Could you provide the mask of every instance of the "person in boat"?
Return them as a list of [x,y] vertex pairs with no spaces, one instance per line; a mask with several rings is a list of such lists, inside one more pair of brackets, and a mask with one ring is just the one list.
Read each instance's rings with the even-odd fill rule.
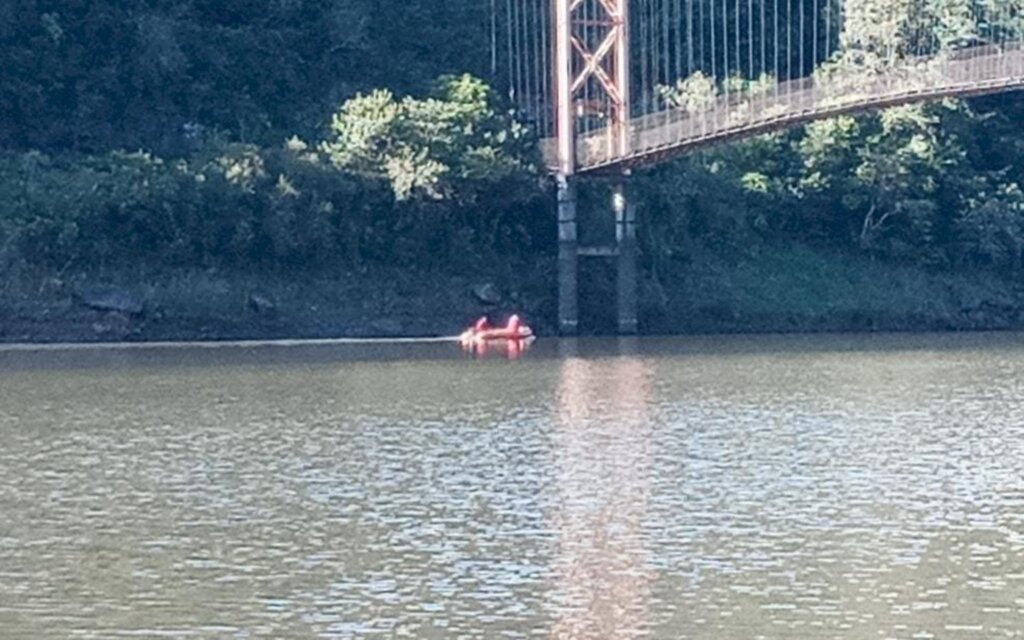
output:
[[459,337],[459,341],[465,346],[471,346],[478,340],[478,336],[485,334],[492,329],[487,316],[482,316],[469,328],[462,333]]
[[509,319],[504,332],[508,338],[514,338],[526,337],[522,334],[523,326],[518,315],[513,314]]
[[531,329],[521,322],[520,316],[513,314],[504,327],[492,327],[486,317],[482,317],[469,329],[460,336],[460,341],[464,344],[470,344],[483,342],[491,340],[522,340],[532,337],[533,333]]

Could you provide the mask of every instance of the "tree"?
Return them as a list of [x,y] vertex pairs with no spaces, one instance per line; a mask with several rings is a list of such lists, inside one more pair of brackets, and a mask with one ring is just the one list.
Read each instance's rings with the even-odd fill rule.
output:
[[471,199],[489,184],[537,173],[526,129],[508,117],[496,113],[490,89],[480,80],[464,75],[444,78],[438,83],[432,98],[420,99],[409,97],[398,99],[389,90],[379,90],[348,100],[333,118],[331,129],[334,137],[323,145],[323,150],[340,169],[388,182],[398,200],[424,198],[436,200]]

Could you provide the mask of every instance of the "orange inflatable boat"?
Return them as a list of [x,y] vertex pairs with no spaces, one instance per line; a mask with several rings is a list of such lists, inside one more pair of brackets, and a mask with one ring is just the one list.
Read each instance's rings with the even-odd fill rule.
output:
[[535,337],[532,329],[523,323],[517,315],[512,315],[504,327],[491,327],[486,317],[480,318],[475,324],[460,335],[460,343],[466,347],[499,341],[520,341],[531,340]]

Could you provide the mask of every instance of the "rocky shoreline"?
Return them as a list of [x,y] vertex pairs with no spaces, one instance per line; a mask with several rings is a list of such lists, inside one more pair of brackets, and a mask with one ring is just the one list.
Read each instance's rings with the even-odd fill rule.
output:
[[[210,272],[81,275],[64,279],[49,277],[11,277],[0,281],[0,343],[48,343],[430,337],[456,335],[484,313],[497,323],[518,312],[541,336],[556,335],[557,294],[550,264],[505,269],[472,277],[448,273],[421,273],[405,270],[331,274],[233,274]],[[822,251],[787,247],[749,257],[704,255],[658,281],[644,277],[640,287],[640,332],[645,335],[763,333],[1024,330],[1024,287],[1014,279],[990,272],[931,272],[879,263]],[[581,282],[581,325],[583,335],[614,334],[614,280],[593,269]]]
[[[455,302],[446,305],[408,298],[386,297],[369,305],[330,301],[323,295],[289,295],[289,291],[256,289],[229,294],[218,305],[188,304],[185,300],[168,305],[158,287],[150,287],[149,296],[139,292],[142,287],[123,287],[107,284],[91,284],[48,296],[14,311],[0,312],[0,343],[73,343],[358,338],[457,336],[473,318],[483,314],[502,316],[522,308],[490,281],[465,286]],[[535,312],[537,331],[550,335],[553,328]],[[363,296],[347,295],[347,301]]]
[[[419,313],[399,312],[389,316],[369,314],[325,315],[281,307],[265,294],[250,294],[245,311],[231,315],[229,308],[218,314],[184,314],[162,308],[148,306],[129,296],[106,296],[103,300],[77,297],[39,310],[31,315],[0,317],[0,343],[81,343],[303,339],[428,337],[457,335],[477,313],[499,317],[508,313],[499,305],[471,301],[464,309],[445,314],[426,309]],[[711,306],[698,307],[695,312],[672,323],[664,314],[648,309],[640,333],[652,335],[691,334],[959,331],[1024,330],[1024,305],[999,305],[984,301],[977,305],[950,312],[905,315],[861,312],[837,313],[830,316],[800,314],[797,310],[789,314],[749,316],[740,311]],[[529,318],[540,336],[555,336],[554,318],[534,314]]]

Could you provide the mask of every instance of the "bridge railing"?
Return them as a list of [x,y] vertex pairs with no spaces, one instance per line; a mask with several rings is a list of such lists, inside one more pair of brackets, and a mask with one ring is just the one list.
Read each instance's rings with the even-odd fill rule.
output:
[[[989,93],[1024,86],[1024,53],[1019,42],[1002,46],[986,45],[967,48],[935,56],[906,59],[898,64],[880,68],[840,68],[831,73],[784,82],[756,92],[734,92],[716,97],[703,110],[689,111],[668,107],[661,111],[634,118],[631,122],[630,154],[625,156],[617,155],[605,128],[577,137],[577,170],[584,172],[621,165],[642,164],[689,149],[732,138],[745,137],[835,115],[944,97]],[[553,140],[544,140],[541,147],[549,164],[553,165]]]

